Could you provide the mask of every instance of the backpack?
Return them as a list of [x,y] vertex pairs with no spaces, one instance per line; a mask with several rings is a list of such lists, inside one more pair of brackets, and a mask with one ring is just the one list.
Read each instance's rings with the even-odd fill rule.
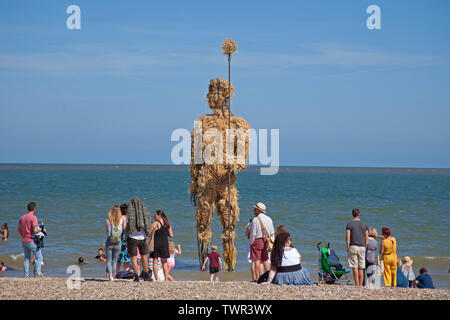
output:
[[120,271],[116,274],[116,278],[119,279],[134,279],[135,274],[131,271]]
[[329,249],[329,255],[328,259],[331,266],[331,267],[335,267],[337,271],[340,270],[342,270],[343,267],[342,266],[340,263],[339,259],[336,254],[334,250],[333,249]]
[[260,284],[264,282],[267,282],[269,275],[270,270],[268,271],[267,271],[258,278],[257,283],[258,284]]
[[122,235],[122,220],[120,220],[120,223],[116,226],[112,226],[110,222],[111,231],[110,238],[109,240],[110,244],[116,245],[121,243]]

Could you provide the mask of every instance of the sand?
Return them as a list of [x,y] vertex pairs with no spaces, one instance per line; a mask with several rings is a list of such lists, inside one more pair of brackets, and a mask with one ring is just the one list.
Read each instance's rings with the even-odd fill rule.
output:
[[208,281],[177,281],[173,282],[159,281],[135,283],[131,280],[118,280],[111,282],[101,279],[82,279],[79,283],[80,289],[67,289],[67,278],[59,278],[47,277],[42,279],[36,278],[0,278],[0,300],[25,300],[29,299],[56,300],[156,300],[287,300],[420,300],[449,300],[449,290],[427,289],[391,288],[384,287],[377,289],[359,288],[349,285],[294,286],[280,285],[260,285],[248,282],[218,282],[212,283]]

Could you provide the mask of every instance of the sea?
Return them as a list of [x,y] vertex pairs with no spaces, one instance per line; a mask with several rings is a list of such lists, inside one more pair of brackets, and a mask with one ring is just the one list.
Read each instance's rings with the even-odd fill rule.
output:
[[[248,242],[244,232],[253,212],[252,205],[261,200],[267,207],[267,213],[273,220],[275,227],[283,224],[291,235],[292,243],[301,253],[303,266],[309,271],[313,281],[318,282],[318,242],[334,249],[344,267],[349,270],[345,247],[345,226],[352,218],[352,208],[360,208],[361,218],[368,226],[376,228],[381,235],[381,227],[389,227],[397,240],[399,257],[409,256],[414,260],[413,269],[416,277],[421,267],[427,268],[437,288],[448,289],[450,280],[450,255],[449,242],[450,220],[450,169],[378,168],[288,167],[281,167],[276,175],[261,175],[258,167],[250,167],[238,174],[237,187],[239,191],[240,220],[236,227],[237,262],[234,272],[223,271],[220,275],[222,281],[251,281],[251,276],[247,253]],[[171,273],[176,280],[209,280],[209,273],[200,271],[195,224],[195,208],[191,202],[189,191],[190,175],[188,166],[133,165],[2,164],[0,168],[0,224],[8,223],[10,238],[6,241],[0,241],[0,260],[15,269],[0,273],[0,277],[23,277],[23,252],[17,226],[20,216],[26,213],[26,205],[32,201],[37,202],[37,220],[44,223],[48,234],[43,247],[44,265],[42,270],[45,276],[68,277],[72,274],[71,268],[81,255],[88,263],[81,267],[81,277],[105,278],[105,264],[96,260],[97,250],[105,245],[104,223],[111,206],[127,202],[134,196],[140,197],[152,213],[158,209],[164,210],[173,226],[175,244],[181,244],[182,254],[176,257],[176,265]],[[210,244],[217,244],[221,253],[221,226],[215,212],[212,224],[213,236]]]

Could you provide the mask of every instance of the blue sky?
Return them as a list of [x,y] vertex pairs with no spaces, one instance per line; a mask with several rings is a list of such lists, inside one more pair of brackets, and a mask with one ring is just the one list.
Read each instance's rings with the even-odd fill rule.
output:
[[[170,141],[172,130],[179,128],[192,129],[195,118],[208,112],[205,96],[210,78],[226,77],[227,65],[219,47],[228,36],[239,42],[239,51],[232,59],[232,78],[236,95],[231,104],[234,114],[245,118],[253,128],[280,129],[280,164],[285,165],[327,166],[428,167],[450,167],[450,1],[225,1],[142,1],[122,2],[100,1],[18,1],[0,2],[0,163],[110,163],[169,164],[171,151],[175,143]],[[66,7],[76,3],[81,9],[81,30],[68,30]],[[366,7],[376,3],[381,9],[381,30],[368,30]]]

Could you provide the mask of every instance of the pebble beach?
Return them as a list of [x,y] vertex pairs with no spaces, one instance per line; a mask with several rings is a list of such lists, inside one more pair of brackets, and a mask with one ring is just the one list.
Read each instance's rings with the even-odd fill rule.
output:
[[330,285],[298,286],[276,285],[260,285],[248,282],[238,282],[226,281],[222,282],[196,281],[177,281],[173,282],[163,281],[143,282],[136,283],[131,280],[118,280],[110,282],[104,279],[92,278],[84,278],[78,281],[79,289],[68,289],[67,283],[68,278],[47,277],[42,279],[38,278],[6,278],[0,279],[0,300],[29,300],[37,297],[41,300],[450,300],[449,290],[436,289],[382,288],[375,289],[359,288],[349,285]]

